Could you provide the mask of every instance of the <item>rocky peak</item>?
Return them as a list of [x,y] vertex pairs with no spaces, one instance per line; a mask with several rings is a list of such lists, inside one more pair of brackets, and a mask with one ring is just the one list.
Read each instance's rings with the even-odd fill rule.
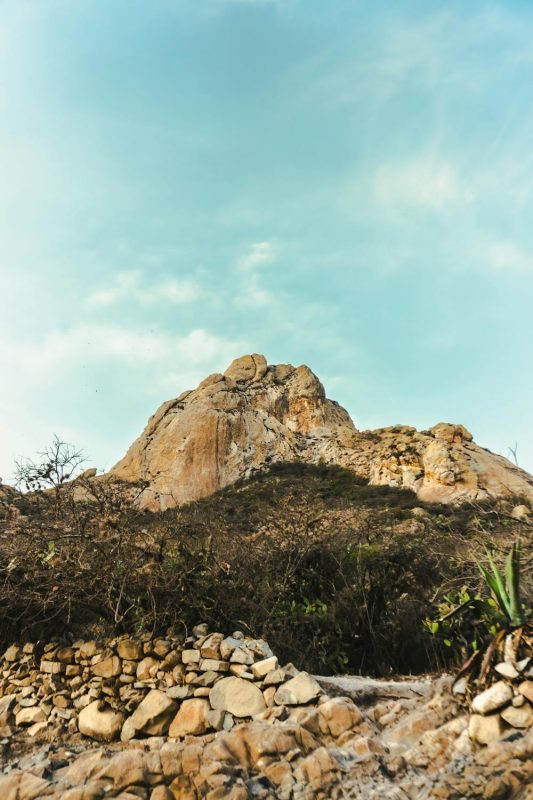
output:
[[407,425],[362,432],[356,429],[347,411],[326,396],[322,383],[307,366],[269,365],[263,355],[251,354],[234,360],[224,374],[215,373],[203,380],[197,388],[163,404],[151,418],[144,431],[110,473],[127,481],[148,481],[148,487],[141,500],[141,506],[153,509],[165,508],[200,498],[278,462],[298,461],[336,464],[349,468],[373,484],[409,487],[426,501],[449,502],[515,495],[533,498],[533,478],[503,458],[477,446],[468,430],[462,425],[439,423],[428,431],[420,432]]

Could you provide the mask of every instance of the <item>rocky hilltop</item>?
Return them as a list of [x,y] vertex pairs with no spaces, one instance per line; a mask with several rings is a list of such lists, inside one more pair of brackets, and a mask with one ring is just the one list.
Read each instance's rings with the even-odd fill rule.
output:
[[265,356],[254,354],[236,359],[223,374],[211,374],[196,388],[164,403],[150,419],[145,429],[126,454],[111,470],[112,475],[131,482],[146,481],[148,485],[140,501],[141,506],[157,511],[203,497],[279,462],[327,463],[347,467],[372,484],[410,488],[424,501],[447,503],[513,496],[533,497],[533,478],[503,458],[477,445],[468,430],[462,425],[439,423],[426,432],[401,425],[369,431],[358,431],[346,410],[326,396],[322,383],[308,366],[268,365]]

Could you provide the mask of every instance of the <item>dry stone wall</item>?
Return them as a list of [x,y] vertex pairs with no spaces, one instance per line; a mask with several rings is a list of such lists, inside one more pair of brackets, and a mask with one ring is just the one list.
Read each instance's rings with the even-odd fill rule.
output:
[[209,632],[201,625],[195,628],[193,635],[183,640],[145,635],[135,639],[124,637],[101,643],[94,641],[78,641],[68,645],[56,643],[12,645],[4,653],[0,675],[0,736],[10,736],[14,729],[25,728],[29,736],[35,736],[50,726],[106,742],[118,739],[125,741],[142,736],[169,736],[176,739],[221,730],[230,730],[236,723],[250,718],[266,720],[283,716],[284,709],[316,702],[324,692],[314,678],[290,665],[281,668],[266,641],[246,637],[238,631],[231,636]]

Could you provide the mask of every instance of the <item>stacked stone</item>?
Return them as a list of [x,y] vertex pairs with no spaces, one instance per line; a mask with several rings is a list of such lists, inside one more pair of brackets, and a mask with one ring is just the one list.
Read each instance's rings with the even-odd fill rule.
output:
[[167,735],[177,739],[192,734],[202,735],[210,731],[230,730],[236,722],[250,719],[267,721],[287,718],[287,707],[304,706],[317,702],[323,691],[313,677],[289,664],[282,668],[266,642],[248,637],[237,631],[231,636],[209,632],[204,624],[193,629],[193,635],[183,640],[173,637],[155,639],[148,635],[116,638],[107,642],[77,641],[68,646],[60,643],[13,645],[7,649],[0,664],[0,736],[9,737],[20,727],[33,737],[51,726],[82,734],[101,741],[111,741],[119,737],[124,741],[143,736]]
[[[470,706],[471,713],[468,730],[471,739],[479,744],[485,745],[501,738],[511,730],[525,731],[533,726],[533,658],[527,657],[515,662],[510,656],[494,666],[493,675],[498,678],[490,687],[475,695]],[[454,685],[454,693],[459,694],[466,690],[466,679],[460,680]]]

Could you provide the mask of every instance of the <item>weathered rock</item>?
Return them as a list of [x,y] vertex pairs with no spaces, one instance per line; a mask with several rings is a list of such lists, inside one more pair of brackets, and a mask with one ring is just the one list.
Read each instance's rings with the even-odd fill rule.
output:
[[268,673],[278,668],[278,659],[274,656],[255,662],[252,666],[252,673],[255,678],[258,679],[264,678]]
[[522,521],[523,520],[528,520],[530,516],[531,512],[530,508],[523,504],[521,504],[516,506],[512,509],[511,516],[514,519]]
[[143,656],[143,650],[142,643],[134,640],[125,639],[119,642],[117,646],[117,653],[122,659],[129,660],[142,660]]
[[476,714],[488,714],[503,707],[512,701],[513,693],[511,687],[503,681],[499,681],[475,697],[471,703],[472,711]]
[[264,698],[260,689],[252,683],[241,678],[232,676],[218,681],[210,691],[209,700],[213,709],[226,711],[239,718],[253,716],[265,710],[266,706]]
[[38,723],[46,722],[46,716],[42,709],[36,705],[32,707],[23,708],[16,714],[16,726],[29,726]]
[[280,686],[276,691],[275,702],[279,705],[294,705],[305,704],[315,699],[322,693],[322,689],[316,680],[306,672],[301,672],[295,677]]
[[533,708],[529,703],[525,702],[524,704],[518,707],[510,706],[501,711],[501,715],[502,719],[514,728],[528,728],[533,725]]
[[197,388],[163,404],[149,421],[144,431],[109,474],[128,481],[146,480],[148,484],[139,501],[139,506],[158,509],[190,501],[210,494],[275,462],[303,461],[309,463],[323,462],[345,466],[373,484],[406,487],[414,490],[424,501],[451,502],[517,495],[533,499],[533,478],[504,458],[477,446],[464,426],[440,423],[424,433],[407,426],[395,426],[366,433],[357,431],[348,413],[336,403],[327,399],[322,384],[307,366],[267,365],[264,357],[255,354],[235,360],[225,373],[208,376]]
[[169,736],[175,738],[181,738],[187,735],[197,735],[205,733],[209,730],[211,726],[208,719],[209,712],[211,711],[209,701],[203,698],[192,698],[183,702],[180,707],[169,728]]
[[129,725],[133,727],[136,731],[155,736],[163,734],[167,732],[170,722],[176,711],[178,705],[167,694],[157,689],[153,689],[148,693],[137,707],[129,719]]
[[499,713],[489,715],[472,714],[470,718],[468,730],[470,738],[479,744],[485,745],[499,739],[502,735],[504,731],[504,727]]
[[112,741],[118,737],[124,721],[124,714],[117,712],[110,708],[102,707],[100,700],[96,700],[81,710],[78,719],[78,726],[80,733],[94,739],[107,742]]
[[533,680],[525,680],[519,684],[518,689],[519,693],[523,696],[533,705]]
[[91,667],[93,674],[104,678],[108,678],[116,676],[120,674],[122,670],[122,664],[121,659],[116,656],[111,656],[95,664]]

